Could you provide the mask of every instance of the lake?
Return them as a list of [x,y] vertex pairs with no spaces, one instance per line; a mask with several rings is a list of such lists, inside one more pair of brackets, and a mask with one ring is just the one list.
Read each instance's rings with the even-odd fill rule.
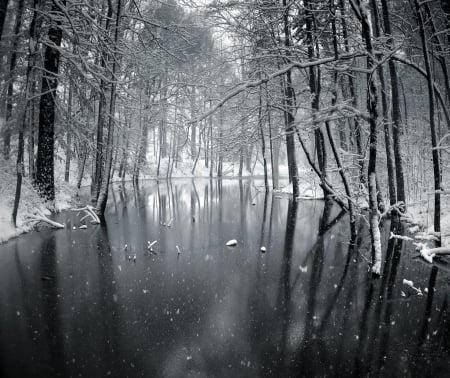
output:
[[[56,217],[67,225],[65,230],[42,229],[0,245],[0,377],[104,377],[183,377],[410,376],[447,376],[450,369],[449,268],[444,259],[435,268],[419,259],[411,243],[389,238],[390,224],[383,225],[384,274],[376,280],[368,274],[370,239],[366,223],[362,218],[358,224],[359,235],[354,244],[349,241],[348,217],[332,202],[304,200],[293,201],[288,195],[264,192],[262,180],[198,180],[142,181],[139,186],[114,184],[109,199],[105,226],[87,224],[87,229],[78,229],[83,214],[63,213]],[[236,247],[225,246],[230,239],[237,239]],[[403,283],[403,279],[413,281],[415,289]],[[156,241],[152,249],[148,249],[148,242]]]

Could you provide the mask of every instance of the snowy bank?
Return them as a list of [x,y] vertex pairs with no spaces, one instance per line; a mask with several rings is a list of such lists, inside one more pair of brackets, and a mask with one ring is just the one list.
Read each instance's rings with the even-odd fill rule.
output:
[[70,208],[72,199],[75,193],[73,187],[66,183],[57,181],[55,194],[56,198],[55,203],[50,206],[43,201],[37,194],[32,186],[28,177],[24,177],[22,187],[21,198],[18,211],[17,220],[17,228],[12,225],[12,213],[16,184],[16,176],[13,162],[0,159],[0,168],[2,172],[0,179],[0,243],[4,242],[23,233],[27,232],[33,229],[36,222],[30,221],[30,217],[37,217],[48,216],[52,213],[48,209],[49,206],[58,212]]

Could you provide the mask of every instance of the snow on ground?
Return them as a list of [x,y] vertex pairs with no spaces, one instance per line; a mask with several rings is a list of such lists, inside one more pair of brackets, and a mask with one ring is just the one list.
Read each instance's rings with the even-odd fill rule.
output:
[[[35,214],[37,210],[42,211],[47,216],[51,213],[48,209],[49,205],[45,203],[36,193],[31,184],[28,177],[24,177],[22,187],[21,197],[17,219],[17,229],[12,224],[12,211],[16,186],[16,177],[14,163],[11,161],[6,161],[0,158],[0,169],[2,173],[0,180],[0,243],[4,242],[25,232],[29,231],[33,228],[32,224],[27,223],[27,217]],[[60,179],[61,176],[55,175],[56,197],[55,203],[52,206],[57,212],[71,207],[71,201],[75,193],[74,186],[67,183]]]
[[25,222],[26,214],[28,213],[32,213],[34,205],[41,206],[43,203],[34,191],[27,178],[24,178],[22,188],[22,196],[17,219],[17,229],[12,224],[12,212],[14,197],[16,180],[16,176],[14,171],[12,162],[7,162],[2,159],[0,163],[2,174],[0,178],[0,242],[3,242],[22,233],[30,230],[31,226]]
[[[410,223],[421,225],[427,233],[434,233],[434,195],[430,194],[424,199],[408,204],[406,218]],[[450,195],[441,195],[441,240],[443,246],[450,246]]]
[[[173,164],[172,173],[172,178],[210,177],[210,168],[205,166],[205,162],[203,159],[199,159],[196,165],[194,173],[192,171],[194,161],[188,157],[183,157],[177,164]],[[237,177],[239,173],[239,162],[231,162],[223,161],[223,177]],[[157,176],[157,162],[146,163],[148,164],[141,170],[140,179],[155,179]],[[245,169],[243,170],[243,176],[264,176],[264,171],[262,163],[258,160],[257,164],[252,163],[251,172]],[[166,177],[168,172],[169,162],[169,158],[163,158],[160,163],[159,176],[162,178]],[[287,165],[279,165],[279,176],[287,176],[288,172]],[[271,167],[268,163],[268,168],[269,176],[271,173]],[[216,176],[216,171],[217,167],[215,163],[214,168],[214,176]],[[131,174],[127,174],[126,179],[132,179]],[[116,175],[113,180],[118,180]]]

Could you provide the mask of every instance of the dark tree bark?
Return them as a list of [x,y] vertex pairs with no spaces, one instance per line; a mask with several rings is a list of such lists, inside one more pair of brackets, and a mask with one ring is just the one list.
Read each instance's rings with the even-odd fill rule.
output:
[[262,108],[263,105],[262,100],[262,86],[260,86],[259,91],[259,99],[258,118],[258,122],[261,140],[261,146],[263,163],[264,173],[264,180],[266,192],[269,188],[268,175],[267,161],[266,154],[266,144],[265,140],[263,123]]
[[[148,121],[149,120],[145,119],[143,120],[142,131],[139,146],[139,152],[138,156],[137,165],[134,173],[135,179],[135,180],[139,180],[139,173],[143,165],[145,164],[147,152],[148,138]],[[140,118],[142,117],[140,114]]]
[[[359,169],[359,179],[360,183],[365,184],[366,182],[364,171],[363,143],[362,141],[361,126],[357,117],[350,121],[353,125],[351,132],[352,131],[355,140],[357,156],[357,162]],[[342,34],[344,42],[344,47],[346,54],[350,53],[350,47],[347,23],[346,20],[347,15],[346,14],[344,0],[339,0],[339,8],[341,16],[341,20]],[[348,75],[348,87],[350,94],[352,102],[352,106],[356,109],[358,106],[354,79],[352,75]],[[344,86],[346,85],[344,82]]]
[[[383,119],[385,142],[386,158],[387,162],[388,184],[390,204],[392,207],[397,201],[396,185],[395,176],[396,178],[395,169],[394,158],[392,149],[389,111],[386,85],[383,66],[379,65],[377,68],[381,89],[381,100],[383,115]],[[379,38],[381,35],[379,14],[378,13],[378,6],[376,0],[371,0],[372,11],[374,18],[374,23],[375,37]],[[381,61],[381,55],[376,58]]]
[[[357,237],[356,222],[356,217],[352,200],[352,193],[350,187],[350,181],[346,171],[342,164],[339,152],[334,141],[334,140],[329,121],[326,121],[326,129],[331,148],[343,183],[345,192],[348,199],[347,200],[350,218],[351,239],[353,240]],[[332,12],[332,18],[331,22],[333,45],[334,54],[337,60],[338,58],[338,45],[336,23],[336,11],[335,0],[330,0],[330,9]],[[334,70],[333,77],[334,85],[332,91],[332,95],[331,106],[333,107],[336,105],[338,93],[337,89],[338,83],[338,72]]]
[[[20,204],[22,183],[24,172],[24,133],[27,115],[27,109],[29,108],[30,102],[27,97],[32,91],[33,82],[32,77],[32,73],[35,61],[37,50],[37,28],[36,24],[38,0],[34,0],[34,10],[32,20],[30,26],[30,35],[28,51],[29,52],[26,76],[25,93],[26,99],[22,117],[22,121],[19,127],[17,160],[16,163],[16,188],[12,214],[12,222],[15,228],[16,227],[18,210]],[[32,123],[33,115],[33,108],[29,113],[29,122]]]
[[[445,45],[441,41],[439,34],[439,32],[436,27],[431,10],[428,4],[424,2],[424,8],[428,18],[427,22],[431,26],[432,40],[437,50],[438,54],[433,54],[438,62],[441,68],[442,73],[444,77],[444,85],[446,93],[448,106],[450,106],[450,83],[449,74],[447,66],[447,61],[445,49]],[[446,126],[450,131],[450,123]]]
[[[214,163],[214,154],[213,133],[212,122],[212,118],[211,116],[209,120],[209,124],[208,128],[209,130],[210,150],[210,162],[209,169],[210,167],[209,173],[209,177],[213,177]],[[212,102],[210,99],[210,107],[212,106]]]
[[4,23],[6,16],[8,4],[9,0],[4,0],[0,2],[0,42],[1,40]]
[[28,154],[29,160],[28,164],[29,172],[29,176],[34,184],[36,180],[36,155],[35,151],[36,139],[36,131],[38,130],[39,120],[39,99],[36,95],[39,89],[40,77],[35,77],[39,75],[34,74],[33,79],[30,95],[35,99],[31,100],[30,107],[31,117],[28,129],[29,133],[28,138]]
[[[113,156],[114,128],[115,119],[114,121],[117,84],[116,83],[117,61],[118,57],[117,50],[117,46],[119,38],[119,33],[122,9],[122,0],[118,0],[117,3],[116,20],[114,36],[114,49],[111,70],[111,93],[109,110],[108,127],[106,147],[106,160],[104,176],[102,179],[102,184],[96,206],[96,211],[103,223],[105,223],[104,215],[106,208],[108,196]],[[111,2],[108,6],[112,7]]]
[[223,176],[223,123],[223,116],[224,118],[223,112],[223,108],[221,107],[219,111],[219,128],[218,145],[218,149],[217,154],[218,152],[217,171],[217,177],[220,177],[219,178]]
[[[36,184],[39,194],[48,201],[53,201],[55,197],[54,176],[54,149],[55,137],[54,133],[55,121],[55,110],[56,106],[55,102],[57,95],[58,74],[60,58],[60,53],[58,48],[61,46],[62,37],[61,20],[64,16],[59,7],[54,3],[52,3],[51,13],[59,16],[56,22],[53,21],[48,32],[48,38],[51,44],[46,47],[44,57],[44,69],[41,86],[42,94],[40,101],[38,146],[36,168]],[[65,6],[65,1],[62,1],[60,5]]]
[[[315,67],[311,66],[309,69],[309,86],[312,98],[311,103],[314,126],[315,140],[317,154],[318,164],[321,173],[320,177],[322,181],[326,180],[326,154],[325,139],[321,129],[321,125],[317,123],[316,119],[320,106],[321,80],[321,75],[320,66]],[[305,6],[305,13],[306,35],[308,54],[309,61],[319,58],[318,46],[315,46],[314,37],[316,31],[315,28],[314,10],[310,2],[305,0],[304,2]]]
[[[367,73],[367,86],[368,90],[367,97],[367,110],[370,117],[369,124],[370,128],[369,141],[368,183],[369,195],[369,216],[370,232],[372,244],[372,272],[378,276],[381,272],[381,237],[379,227],[376,176],[377,135],[378,107],[378,94],[374,81],[370,72]],[[361,4],[361,0],[357,0],[356,4],[351,0],[351,4],[356,14],[360,20],[362,28],[362,37],[368,53],[367,62],[367,69],[371,72],[375,63],[373,60],[373,49],[371,31],[368,13],[366,8]]]
[[433,80],[433,76],[428,47],[427,42],[427,38],[424,25],[424,21],[422,11],[420,6],[418,0],[414,0],[414,2],[422,45],[424,59],[426,68],[428,89],[430,127],[431,131],[432,152],[434,179],[434,188],[435,192],[434,199],[434,232],[440,232],[440,199],[441,181],[441,177],[439,153],[436,148],[437,144],[437,133],[435,121],[435,94]]
[[6,112],[6,119],[4,133],[4,142],[3,155],[5,160],[8,160],[10,156],[10,149],[12,129],[11,126],[12,120],[12,116],[14,97],[14,93],[15,71],[17,60],[17,54],[19,42],[19,35],[22,23],[22,17],[24,6],[24,0],[19,0],[17,7],[16,16],[13,32],[14,33],[12,46],[11,47],[11,52],[9,68],[9,82],[7,91]]
[[160,140],[160,155],[159,159],[165,158],[167,155],[167,126],[168,106],[168,102],[167,98],[168,92],[168,79],[169,69],[166,63],[165,70],[162,85],[161,98],[160,98],[162,109],[162,116],[159,128]]
[[[393,141],[396,174],[397,190],[397,201],[406,203],[406,196],[404,180],[404,173],[402,159],[402,147],[400,138],[401,116],[400,102],[399,85],[399,80],[397,70],[393,60],[389,60],[388,64],[391,82],[392,119]],[[388,36],[388,46],[392,48],[393,42],[389,11],[387,0],[381,0],[384,26],[386,35]]]
[[[100,84],[98,111],[97,133],[96,138],[96,153],[94,170],[94,174],[92,180],[91,190],[92,202],[96,202],[98,199],[102,183],[102,179],[104,175],[104,167],[105,163],[104,152],[105,147],[104,134],[104,129],[107,123],[108,111],[107,107],[108,105],[108,86],[104,79],[101,79]],[[105,24],[105,32],[109,34],[111,20],[113,16],[113,11],[111,1],[109,1]],[[105,45],[100,55],[100,64],[103,70],[105,69],[109,63]],[[106,44],[106,40],[101,43]]]
[[[295,130],[294,125],[295,97],[295,93],[292,84],[291,70],[286,71],[285,90],[285,96],[284,100],[285,110],[285,120],[286,142],[288,166],[289,180],[292,185],[293,195],[296,198],[299,194],[298,171],[295,153],[295,143],[294,134]],[[289,10],[287,7],[287,0],[283,0],[283,5],[286,9],[283,18],[285,43],[286,53],[288,54],[290,50],[291,39],[290,34],[289,14]]]
[[271,107],[269,101],[269,95],[267,86],[266,82],[265,88],[266,106],[266,110],[268,123],[269,139],[270,157],[272,176],[272,188],[275,189],[278,187],[278,162],[275,158],[275,153],[274,149],[275,147],[273,141],[272,125],[271,116]]
[[[71,155],[72,135],[70,128],[66,131],[66,146],[65,173],[65,182],[69,182],[70,174]],[[72,112],[72,84],[69,85],[68,106],[68,119],[69,123],[71,122]]]
[[[193,161],[196,157],[197,151],[196,144],[197,146],[197,124],[198,123],[194,122],[190,125],[191,129],[191,142],[190,146],[191,152],[191,158]],[[195,88],[196,87],[192,88],[191,99],[191,119],[195,119],[196,109],[196,92]]]

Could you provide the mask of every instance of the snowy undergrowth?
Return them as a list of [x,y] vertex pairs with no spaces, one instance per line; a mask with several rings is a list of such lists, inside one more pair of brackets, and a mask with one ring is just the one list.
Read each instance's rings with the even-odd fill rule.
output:
[[[205,166],[205,162],[202,158],[198,160],[194,173],[191,172],[194,164],[193,160],[189,158],[183,158],[175,165],[174,163],[172,170],[172,178],[209,177],[210,173],[210,168]],[[142,179],[155,179],[157,176],[157,162],[153,161],[147,163],[145,168],[141,170],[140,177]],[[239,173],[239,163],[235,162],[231,162],[223,161],[223,177],[237,177]],[[264,172],[263,165],[258,161],[252,168],[251,172],[245,169],[243,172],[243,176],[263,176]],[[166,177],[168,171],[169,161],[168,157],[163,159],[161,159],[159,173],[160,178]],[[288,175],[287,166],[280,164],[279,171],[280,176],[284,176]],[[214,177],[216,176],[217,170],[216,164],[214,167]],[[131,175],[127,175],[124,179],[132,179]],[[269,175],[271,171],[270,163],[268,169]],[[117,180],[117,176],[113,179]]]
[[[320,182],[318,178],[310,170],[304,169],[306,170],[299,169],[299,177],[302,177],[299,181],[299,194],[298,199],[323,199],[323,191],[319,184]],[[292,184],[288,184],[290,185],[277,189],[275,189],[274,192],[281,193],[292,194],[293,192]],[[287,176],[287,165],[285,168]]]
[[0,159],[0,169],[2,173],[0,180],[0,243],[8,240],[32,229],[34,223],[27,222],[28,218],[34,215],[39,211],[47,216],[51,213],[48,208],[54,208],[55,212],[70,208],[73,197],[75,193],[74,186],[63,181],[63,176],[55,174],[56,198],[55,203],[51,205],[45,203],[38,195],[32,186],[28,177],[23,178],[21,197],[17,218],[17,229],[12,225],[12,213],[14,198],[16,187],[16,179],[15,166],[13,162]]
[[[428,195],[425,199],[413,202],[407,205],[407,209],[406,220],[411,223],[418,225],[428,233],[434,233],[434,195]],[[441,195],[441,237],[442,245],[450,245],[450,196],[446,195]]]

